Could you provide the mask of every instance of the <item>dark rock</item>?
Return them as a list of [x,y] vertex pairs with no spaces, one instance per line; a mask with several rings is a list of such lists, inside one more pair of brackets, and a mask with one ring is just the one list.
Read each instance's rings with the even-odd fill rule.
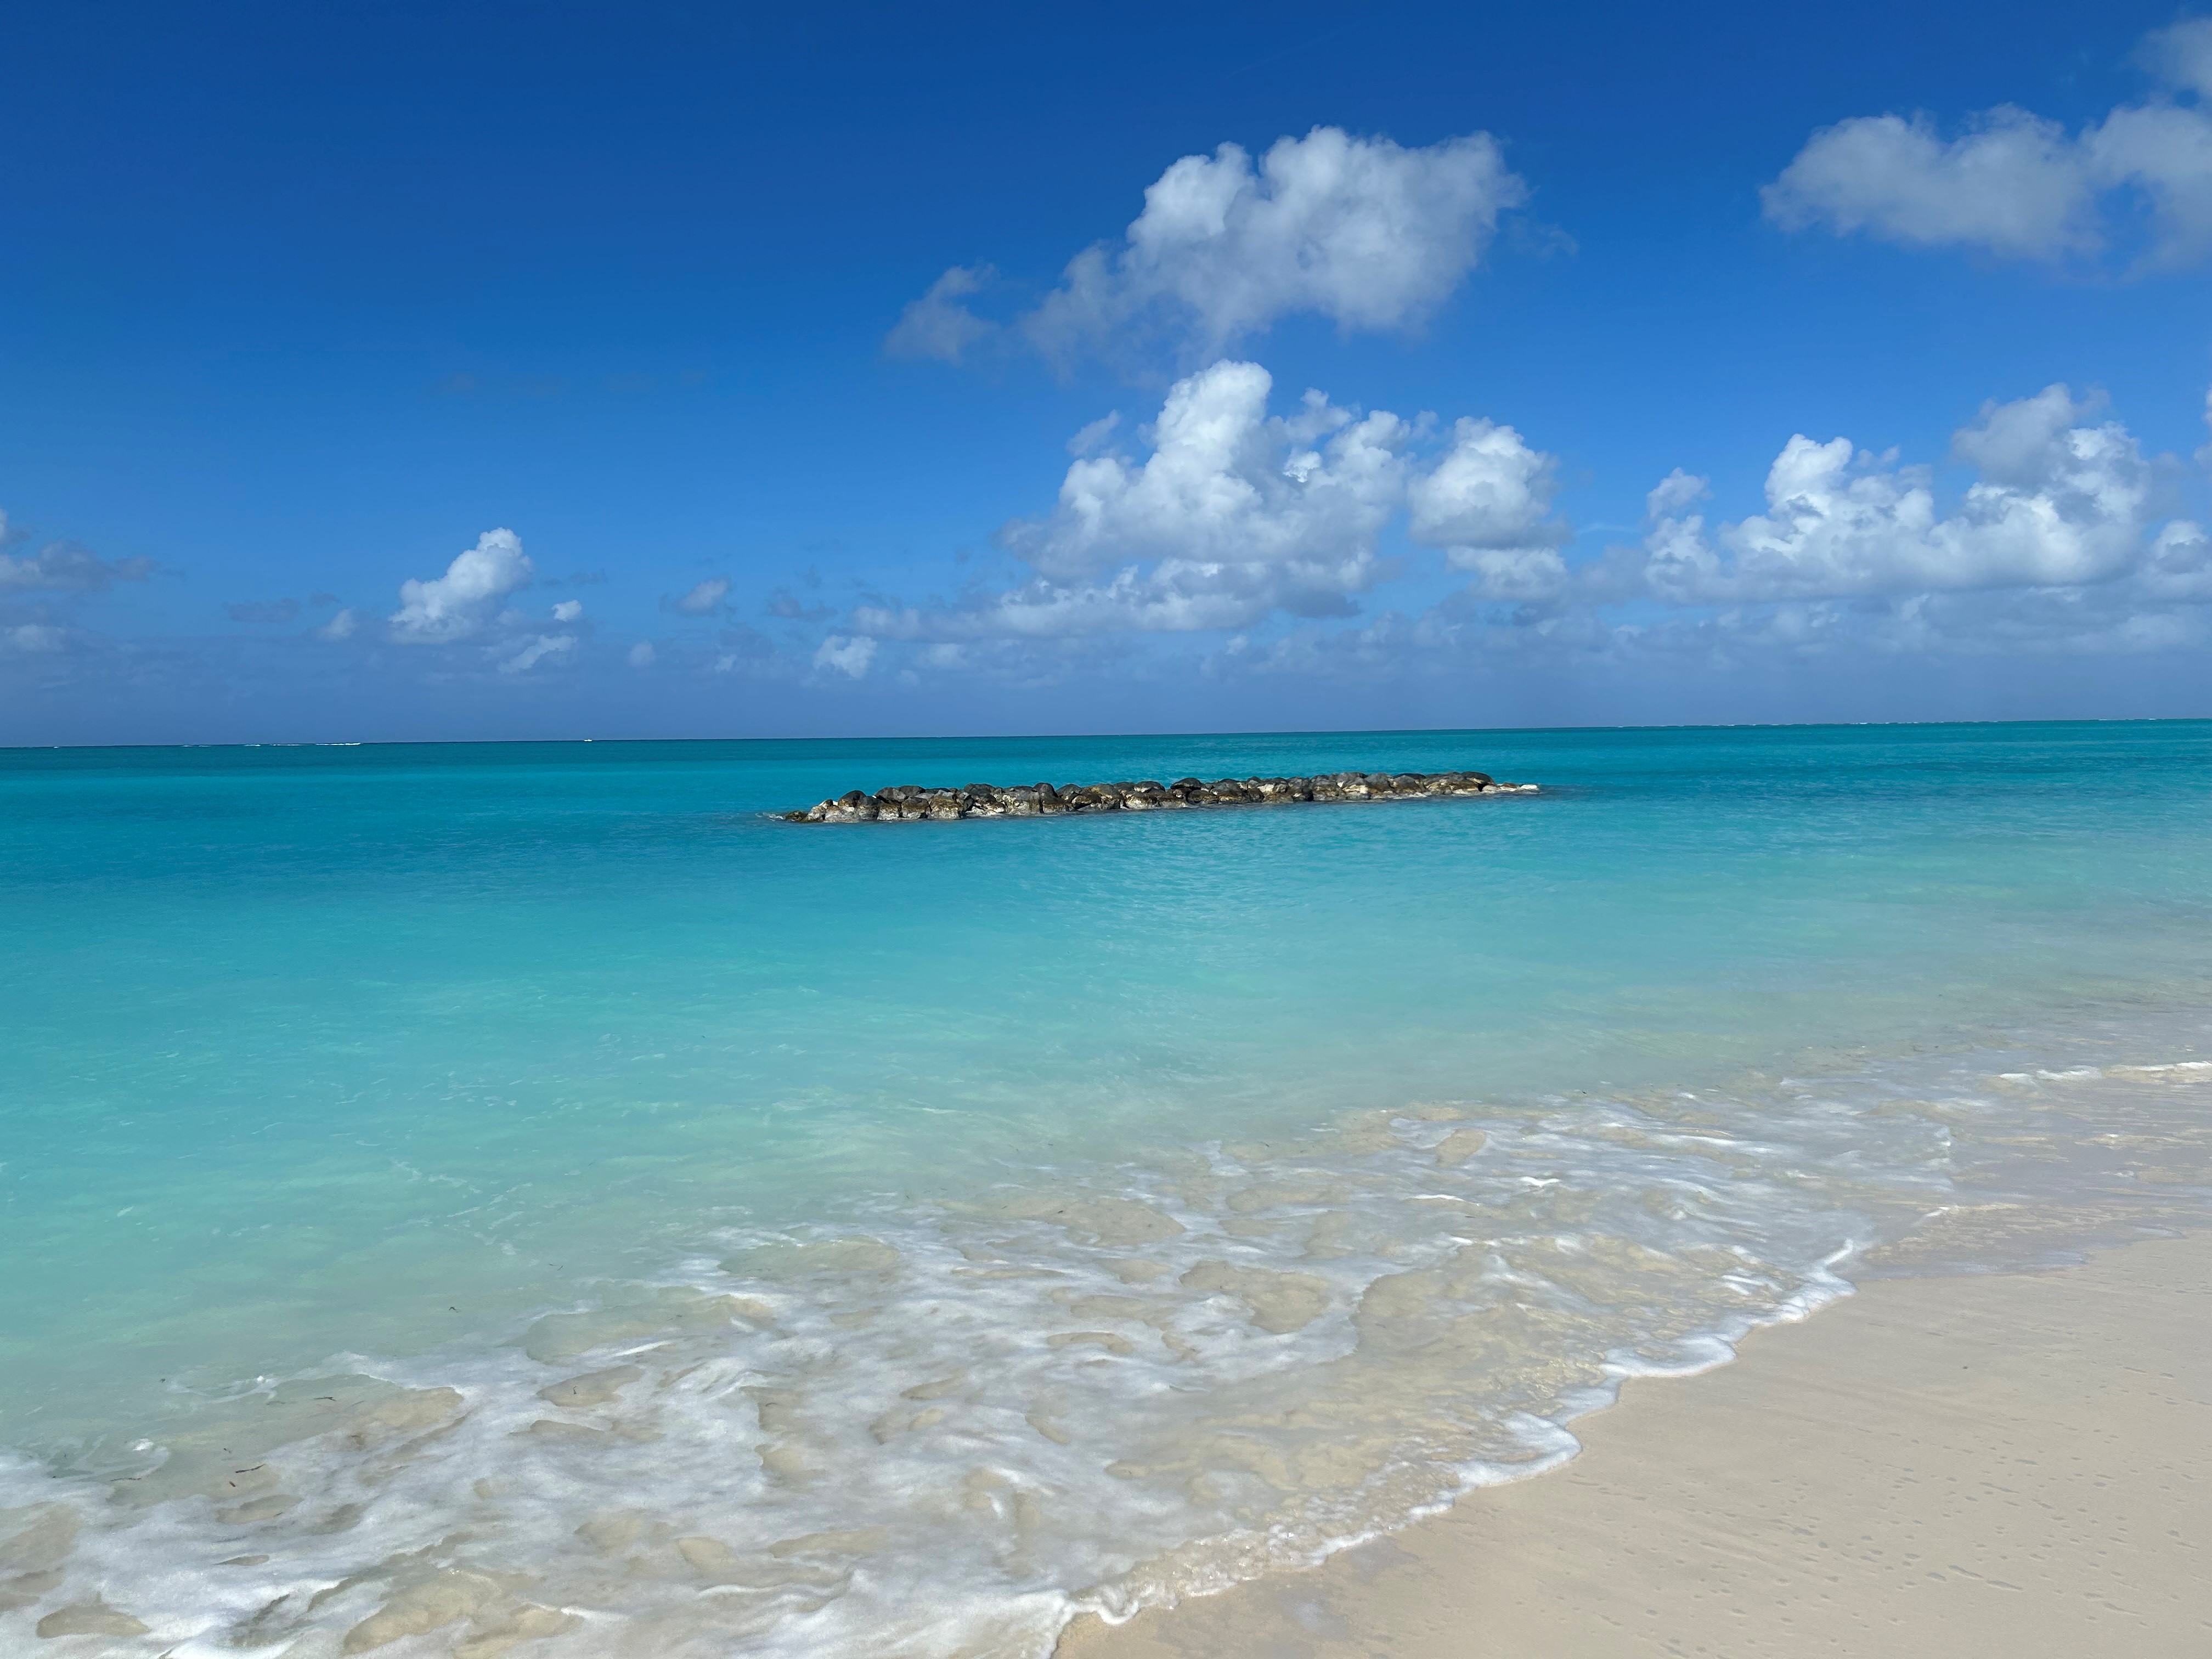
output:
[[1535,785],[1500,784],[1486,773],[1453,770],[1437,774],[1346,772],[1304,777],[1260,776],[1218,779],[1210,784],[1188,776],[1165,787],[1154,780],[1056,787],[1048,782],[1010,788],[977,782],[957,788],[891,786],[872,796],[855,788],[808,809],[775,815],[793,823],[845,823],[1050,815],[1301,801],[1400,799],[1538,792]]

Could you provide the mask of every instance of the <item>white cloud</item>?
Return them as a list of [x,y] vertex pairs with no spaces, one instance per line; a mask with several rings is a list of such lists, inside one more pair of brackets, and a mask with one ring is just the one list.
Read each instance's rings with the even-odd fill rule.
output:
[[2212,246],[2212,110],[2166,103],[2114,110],[2101,126],[2083,137],[2100,179],[2112,188],[2138,190],[2148,199],[2153,243],[2148,262],[2171,267],[2191,262]]
[[61,628],[49,624],[25,623],[0,630],[0,641],[14,652],[27,655],[58,655],[67,648],[67,635]]
[[1924,246],[1969,242],[2014,256],[2048,258],[2087,246],[2095,240],[2088,214],[2095,185],[2088,159],[2060,125],[2002,106],[1976,118],[1965,134],[1947,143],[1923,114],[1908,120],[1893,114],[1853,118],[1817,132],[1776,182],[1761,192],[1768,216],[1788,229],[1821,226],[1844,234],[1865,230],[1893,241]]
[[350,607],[335,613],[328,622],[314,630],[316,637],[330,641],[341,641],[352,636],[358,626],[358,613]]
[[1557,550],[1565,532],[1548,516],[1555,485],[1553,458],[1528,447],[1514,429],[1487,422],[1461,422],[1444,455],[1426,471],[1413,455],[1424,429],[1384,410],[1361,415],[1310,391],[1289,416],[1267,414],[1272,377],[1256,363],[1222,361],[1176,384],[1146,437],[1152,450],[1141,462],[1119,453],[1079,458],[1068,467],[1054,513],[1007,525],[999,538],[1033,574],[1012,587],[932,611],[876,605],[857,610],[854,623],[875,636],[914,640],[1091,635],[1120,632],[1184,632],[1249,627],[1277,612],[1311,617],[1351,614],[1354,600],[1393,571],[1376,547],[1386,524],[1411,501],[1415,538],[1448,546],[1448,562],[1516,594],[1565,578]]
[[890,356],[936,359],[957,364],[969,349],[996,331],[994,325],[972,314],[960,301],[981,291],[995,273],[988,264],[971,267],[955,266],[946,270],[921,297],[907,304],[899,321],[885,337],[884,349]]
[[[1489,134],[1477,133],[1416,149],[1321,125],[1302,138],[1279,138],[1257,162],[1235,143],[1176,161],[1145,192],[1145,209],[1118,242],[1096,244],[1069,262],[1060,285],[1015,325],[1047,357],[1064,362],[1086,351],[1125,352],[1133,341],[1164,343],[1190,361],[1208,356],[1291,314],[1319,314],[1346,330],[1395,331],[1416,327],[1434,313],[1481,259],[1502,213],[1522,204],[1528,191]],[[997,329],[958,303],[981,286],[981,269],[955,266],[908,308],[886,343],[893,349],[953,361]]]
[[1407,484],[1410,536],[1417,542],[1444,547],[1449,568],[1475,573],[1479,592],[1495,599],[1532,600],[1551,597],[1565,588],[1568,572],[1558,549],[1569,537],[1568,526],[1550,516],[1558,486],[1555,458],[1529,447],[1514,428],[1486,420],[1462,418],[1455,424],[1451,447],[1430,471],[1413,475]]
[[1567,591],[1571,576],[1562,556],[1554,547],[1531,547],[1513,549],[1454,549],[1450,556],[1453,568],[1474,573],[1478,579],[1470,590],[1474,595],[1490,599],[1534,601],[1554,599]]
[[656,649],[650,641],[640,641],[632,646],[627,654],[628,665],[634,669],[641,670],[652,667],[657,658]]
[[1696,505],[1711,492],[1706,480],[1676,469],[1650,494],[1650,534],[1597,563],[1553,570],[1523,551],[1496,552],[1475,586],[1410,618],[1388,613],[1358,627],[1299,632],[1213,654],[1208,672],[1370,681],[1404,675],[1547,674],[1621,672],[1678,685],[1735,671],[1796,677],[1807,663],[1826,663],[1816,683],[1843,684],[1850,673],[1880,672],[1904,659],[2014,659],[2167,655],[2212,647],[2212,538],[2196,520],[2162,518],[2162,501],[2179,470],[2171,457],[2147,458],[2125,428],[2057,386],[2028,398],[1988,405],[1953,438],[1952,457],[1976,474],[1954,507],[1939,508],[1931,471],[1833,442],[1793,437],[1769,472],[1765,513],[1710,528]]
[[1388,413],[1358,417],[1311,393],[1295,416],[1271,419],[1266,411],[1272,379],[1258,364],[1222,362],[1176,384],[1149,435],[1153,453],[1140,464],[1118,453],[1078,459],[1069,467],[1053,514],[1006,526],[1000,541],[1036,571],[1033,580],[962,611],[932,617],[866,609],[856,619],[876,633],[1048,635],[1132,630],[1174,631],[1241,626],[1279,608],[1306,615],[1339,614],[1382,573],[1373,550],[1377,533],[1402,496],[1406,424]]
[[[878,641],[865,635],[848,637],[834,635],[825,638],[813,656],[813,665],[818,670],[834,670],[856,680],[865,677],[878,648]],[[718,672],[727,672],[718,662]],[[736,665],[734,659],[730,659],[730,668]]]
[[1082,428],[1068,440],[1066,447],[1070,455],[1079,457],[1088,456],[1103,447],[1119,426],[1121,419],[1119,411],[1113,411]]
[[2166,603],[2134,579],[2094,586],[2015,588],[1899,595],[1873,600],[1822,600],[1729,609],[1707,617],[1672,619],[1630,647],[1644,653],[1740,663],[1761,656],[1810,659],[1850,653],[1873,659],[1941,656],[1988,659],[2145,655],[2203,647],[2212,637],[2203,605]]
[[442,577],[427,580],[409,579],[401,585],[402,608],[389,618],[394,639],[404,643],[441,643],[471,637],[493,618],[502,599],[532,581],[534,571],[517,535],[501,527],[483,533],[475,546],[455,557]]
[[2151,32],[2138,46],[2137,58],[2153,74],[2169,84],[2194,91],[2201,96],[2212,98],[2212,19],[2197,18]]
[[1151,434],[1153,453],[1139,465],[1117,454],[1077,460],[1068,470],[1054,515],[1009,526],[1005,540],[1045,575],[1060,580],[1092,575],[1133,559],[1166,556],[1187,561],[1279,565],[1339,562],[1347,546],[1370,541],[1401,495],[1405,424],[1382,412],[1360,419],[1312,392],[1293,417],[1270,420],[1266,410],[1273,378],[1258,364],[1223,361],[1173,386]]
[[564,659],[576,651],[578,641],[575,635],[539,635],[498,663],[499,672],[514,676],[527,672],[543,661]]
[[672,602],[663,601],[678,613],[689,616],[704,616],[714,614],[720,610],[732,585],[728,579],[714,577],[702,580],[683,596]]
[[[113,582],[143,580],[156,568],[154,560],[140,557],[106,561],[76,544],[57,541],[32,556],[15,556],[0,553],[0,592],[92,592],[103,589]],[[5,515],[0,515],[0,541],[6,538]]]
[[557,603],[552,607],[551,615],[554,621],[562,623],[570,623],[580,620],[584,613],[584,606],[580,601],[570,599]]
[[[1677,467],[1648,494],[1649,532],[1639,545],[1571,564],[1568,528],[1556,514],[1559,465],[1509,424],[1346,410],[1312,391],[1287,415],[1268,413],[1273,380],[1258,364],[1223,361],[1178,381],[1135,446],[1076,457],[1050,512],[1006,526],[1000,543],[1023,567],[1011,580],[980,580],[947,603],[862,605],[815,656],[817,669],[836,667],[857,643],[896,642],[896,669],[1040,682],[1120,651],[1134,671],[1157,650],[1143,635],[1228,634],[1207,672],[1384,674],[1393,659],[1540,666],[1606,661],[1657,665],[1810,658],[1828,653],[2150,653],[2212,635],[2212,547],[2198,522],[2169,519],[2179,463],[2147,454],[2125,427],[2063,386],[1984,409],[1953,436],[1949,458],[1968,473],[1962,492],[1939,495],[1936,470],[1836,440],[1791,436],[1768,471],[1763,511],[1709,523],[1709,480]],[[1256,631],[1272,620],[1345,617],[1395,571],[1382,539],[1395,524],[1474,580],[1416,618],[1384,615],[1334,631]]]
[[1840,234],[1864,233],[1911,246],[1972,245],[2006,257],[2051,259],[2095,250],[2108,242],[2113,222],[2138,197],[2146,204],[2150,263],[2172,264],[2191,260],[2212,246],[2212,110],[2175,94],[2212,99],[2212,19],[2199,19],[2157,32],[2146,40],[2142,58],[2171,88],[2143,103],[2119,106],[2078,133],[2014,106],[2002,106],[1971,118],[1960,136],[1945,140],[1926,115],[1855,117],[1819,131],[1762,197],[1768,217],[1788,229],[1821,226]]
[[2212,600],[2212,544],[2203,527],[2190,520],[2177,520],[2165,526],[2152,544],[2142,574],[2146,589],[2157,598],[2192,601]]
[[2091,583],[2118,576],[2143,557],[2153,498],[2153,470],[2124,426],[2085,423],[2091,407],[2056,385],[2028,399],[1985,405],[1978,420],[1954,435],[1954,455],[1981,473],[1954,513],[1938,515],[1929,471],[1857,452],[1845,437],[1821,444],[1801,434],[1790,438],[1768,472],[1765,512],[1706,534],[1703,516],[1682,513],[1698,494],[1679,471],[1651,495],[1656,522],[1645,544],[1644,580],[1655,595],[1687,604]]
[[1646,495],[1646,516],[1654,520],[1679,514],[1683,508],[1711,494],[1710,481],[1703,477],[1690,474],[1678,466]]

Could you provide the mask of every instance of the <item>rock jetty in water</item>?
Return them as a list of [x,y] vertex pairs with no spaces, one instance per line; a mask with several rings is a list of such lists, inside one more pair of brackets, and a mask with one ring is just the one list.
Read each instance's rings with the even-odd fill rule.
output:
[[1369,801],[1437,797],[1538,793],[1538,785],[1499,782],[1483,772],[1454,771],[1432,774],[1346,772],[1313,776],[1201,780],[1187,776],[1170,784],[1145,781],[1058,787],[1048,783],[1007,787],[977,783],[955,788],[898,785],[870,794],[857,789],[784,817],[792,823],[848,823],[1030,816],[1269,805],[1307,801]]

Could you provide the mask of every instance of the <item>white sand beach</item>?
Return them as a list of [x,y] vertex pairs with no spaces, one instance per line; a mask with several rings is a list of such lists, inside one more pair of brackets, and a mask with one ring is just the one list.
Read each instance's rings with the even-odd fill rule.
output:
[[1576,1425],[1585,1450],[1552,1474],[1468,1494],[1447,1515],[1334,1557],[1319,1567],[1141,1615],[1119,1628],[1085,1620],[1062,1638],[1060,1659],[1522,1659],[1696,1655],[1711,1659],[2081,1656],[2190,1659],[2212,1651],[2212,1237],[2150,1240],[2048,1273],[1875,1281],[1810,1320],[1754,1334],[1735,1363],[1696,1378],[1630,1382],[1619,1405]]

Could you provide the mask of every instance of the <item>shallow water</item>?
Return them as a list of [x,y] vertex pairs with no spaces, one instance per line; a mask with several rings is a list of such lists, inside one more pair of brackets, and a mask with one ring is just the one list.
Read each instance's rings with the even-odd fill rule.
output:
[[[519,745],[0,753],[1,1296],[0,1646],[81,1629],[58,1653],[1038,1654],[1073,1606],[1119,1611],[1308,1556],[1571,1449],[1565,1424],[1631,1370],[1709,1364],[1750,1324],[1801,1315],[1868,1272],[2001,1265],[2197,1219],[2207,1200],[2212,972],[2212,723],[912,743]],[[792,827],[766,816],[850,787],[1314,771],[1478,768],[1546,786],[1540,796],[947,823]]]

